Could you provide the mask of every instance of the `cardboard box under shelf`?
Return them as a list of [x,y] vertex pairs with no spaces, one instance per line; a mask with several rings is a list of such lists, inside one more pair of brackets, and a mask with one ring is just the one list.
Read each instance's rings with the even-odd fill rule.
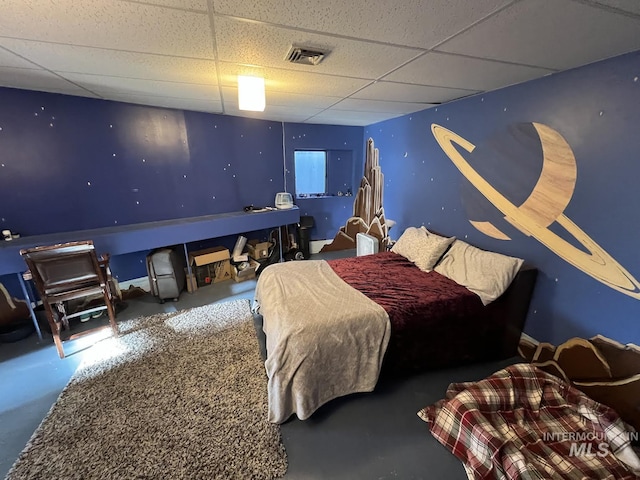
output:
[[261,242],[258,240],[249,240],[246,247],[250,257],[256,260],[260,260],[265,259],[269,257],[269,251],[271,246],[271,242]]
[[200,287],[214,283],[231,279],[231,275],[230,254],[228,249],[223,247],[214,247],[207,249],[193,252],[189,254],[189,257],[196,280],[197,286]]
[[232,266],[232,278],[237,282],[241,282],[247,280],[256,278],[256,271],[260,264],[254,260],[250,260],[250,266],[242,270],[238,270],[236,266]]

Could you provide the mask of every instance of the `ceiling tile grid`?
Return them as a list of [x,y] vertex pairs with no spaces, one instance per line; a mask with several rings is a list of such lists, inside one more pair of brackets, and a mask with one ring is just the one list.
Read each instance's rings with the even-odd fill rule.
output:
[[[533,79],[640,48],[640,2],[636,0],[406,0],[397,3],[386,0],[260,0],[3,0],[0,4],[0,86],[94,97],[111,100],[280,121],[366,125],[457,99]],[[267,106],[263,113],[238,111],[237,74],[261,75],[265,78]],[[329,53],[317,66],[288,63],[284,58],[291,45],[323,49]]]

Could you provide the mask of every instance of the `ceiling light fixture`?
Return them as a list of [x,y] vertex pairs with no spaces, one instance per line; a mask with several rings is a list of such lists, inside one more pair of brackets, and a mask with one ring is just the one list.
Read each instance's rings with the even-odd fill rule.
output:
[[238,102],[240,110],[255,111],[264,111],[266,103],[265,98],[265,85],[264,78],[260,77],[238,75]]

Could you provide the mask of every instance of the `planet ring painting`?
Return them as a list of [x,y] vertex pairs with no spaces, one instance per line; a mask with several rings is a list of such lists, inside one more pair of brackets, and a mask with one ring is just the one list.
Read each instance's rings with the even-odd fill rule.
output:
[[[486,199],[504,215],[504,219],[522,233],[534,238],[564,260],[602,283],[633,298],[640,299],[640,283],[619,263],[563,213],[572,196],[576,180],[576,162],[572,150],[564,138],[552,128],[538,123],[532,123],[540,139],[543,155],[543,162],[541,174],[530,195],[521,205],[516,205],[496,189],[472,167],[454,146],[454,143],[470,153],[475,149],[475,145],[453,132],[437,124],[432,124],[431,129],[438,144],[461,173]],[[510,239],[489,222],[471,222],[484,233],[495,238]],[[582,246],[584,250],[576,247],[548,228],[554,221],[558,224]]]

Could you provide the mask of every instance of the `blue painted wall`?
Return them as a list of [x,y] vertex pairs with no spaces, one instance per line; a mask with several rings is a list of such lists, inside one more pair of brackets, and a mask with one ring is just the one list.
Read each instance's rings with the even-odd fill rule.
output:
[[[458,147],[465,159],[515,204],[529,194],[539,175],[542,156],[540,145],[522,138],[523,124],[537,122],[550,126],[564,137],[573,151],[577,164],[577,180],[574,193],[564,213],[637,279],[640,275],[638,248],[640,244],[640,197],[637,192],[640,175],[640,51],[452,103],[370,126],[364,129],[365,139],[372,136],[379,151],[385,182],[384,206],[387,217],[396,220],[395,239],[408,226],[425,225],[446,234],[455,235],[481,248],[521,257],[539,268],[539,276],[525,331],[539,340],[559,343],[573,336],[588,337],[600,333],[623,342],[640,343],[640,300],[621,293],[599,282],[567,263],[536,240],[509,226],[484,197],[478,195],[439,146],[431,132],[432,123],[441,124],[477,146],[472,155]],[[511,241],[497,240],[480,233],[468,220],[490,220],[511,237]],[[555,224],[548,227],[574,245],[578,244]]]
[[[284,174],[283,123],[152,107],[0,87],[0,227],[18,232],[23,236],[197,216],[241,210],[244,205],[274,205],[275,194],[293,186],[293,148],[352,149],[354,158],[362,162],[362,127],[284,124],[288,174]],[[112,259],[113,269],[120,281],[145,275],[144,259],[147,251]],[[346,218],[326,215],[322,228],[336,232]],[[305,214],[313,215],[326,210],[324,199],[317,199]],[[214,240],[231,248],[235,242],[234,237]],[[265,240],[270,232],[251,232]],[[14,279],[0,278],[1,283],[12,285]]]
[[[311,150],[322,149],[331,150],[328,160],[330,164],[328,169],[331,176],[328,182],[331,196],[320,198],[295,199],[295,203],[299,206],[301,215],[314,216],[314,226],[311,231],[311,240],[333,239],[336,233],[352,214],[354,197],[337,197],[338,190],[344,192],[350,187],[352,192],[356,191],[363,173],[364,163],[364,154],[363,127],[299,124],[285,124],[286,182],[288,191],[295,193],[294,160],[294,150]],[[351,166],[345,166],[348,162],[347,155],[351,153]],[[349,170],[351,170],[352,185],[346,185],[349,181]]]

